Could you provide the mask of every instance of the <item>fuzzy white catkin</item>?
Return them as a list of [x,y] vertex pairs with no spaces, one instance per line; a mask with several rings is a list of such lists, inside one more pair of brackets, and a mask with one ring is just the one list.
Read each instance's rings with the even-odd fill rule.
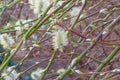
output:
[[58,31],[54,31],[53,34],[53,44],[54,50],[60,49],[58,50],[62,52],[63,51],[63,47],[67,45],[68,43],[68,41],[66,33],[64,30],[56,30]]
[[85,2],[85,0],[81,0],[82,4],[86,3]]
[[73,18],[73,16],[77,16],[79,12],[81,7],[73,7],[71,11],[70,10],[70,14]]
[[6,34],[1,34],[0,37],[0,44],[6,49],[11,49],[11,48],[15,42],[13,38],[11,38],[13,37],[9,35],[5,33]]
[[57,74],[62,74],[62,73],[66,71],[64,70],[66,69],[62,68],[57,70]]
[[[72,18],[71,17],[71,22],[72,24],[75,20],[80,11],[81,7],[73,7],[70,11],[70,13],[69,13]],[[82,13],[79,18],[80,19],[84,18],[86,15],[85,13]]]
[[[56,0],[30,0],[28,1],[30,5],[31,4],[30,6],[32,10],[33,8],[33,11],[34,13],[39,15],[40,13],[45,11],[52,2],[54,2],[55,4]],[[63,1],[58,1],[57,4],[56,4],[50,9],[48,13],[52,12],[54,8],[56,8],[60,6],[65,2]]]
[[38,70],[32,72],[31,74],[31,78],[34,80],[39,80],[42,75],[44,70],[40,68],[36,69]]
[[16,69],[15,71],[14,66],[10,67],[8,67],[2,74],[1,72],[1,77],[5,80],[17,80],[15,79],[20,80],[18,78],[20,74],[16,72]]
[[50,4],[51,2],[51,0],[30,0],[28,1],[30,5],[31,3],[31,8],[32,8],[34,13],[36,14],[40,14],[41,11],[44,12]]
[[107,9],[100,9],[99,13],[103,13],[106,14],[107,13]]

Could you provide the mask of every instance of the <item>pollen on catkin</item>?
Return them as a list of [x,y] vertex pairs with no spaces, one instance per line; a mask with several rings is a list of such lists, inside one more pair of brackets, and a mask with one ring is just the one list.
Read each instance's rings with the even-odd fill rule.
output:
[[52,42],[54,50],[58,50],[57,49],[62,52],[63,52],[64,45],[65,47],[68,43],[68,41],[66,33],[64,30],[56,30],[58,31],[54,31],[53,34],[52,40],[54,40]]

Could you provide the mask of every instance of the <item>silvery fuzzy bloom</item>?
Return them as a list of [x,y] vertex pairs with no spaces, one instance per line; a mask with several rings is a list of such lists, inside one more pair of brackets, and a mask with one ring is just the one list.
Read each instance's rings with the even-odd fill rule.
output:
[[85,0],[81,0],[82,4],[86,3],[85,2]]
[[108,33],[109,31],[110,30],[106,28],[102,33],[102,35],[104,35]]
[[38,68],[37,70],[32,72],[31,74],[31,78],[34,80],[40,80],[40,78],[42,75],[44,71],[43,69]]
[[[82,7],[73,7],[70,12],[70,16],[73,17],[77,16],[78,15],[81,8]],[[85,17],[86,14],[84,13],[82,14],[81,14],[79,18],[81,19]]]
[[29,0],[29,4],[31,4],[31,8],[32,8],[34,13],[36,14],[40,14],[41,11],[45,11],[50,4],[51,2],[50,1],[52,0]]
[[6,34],[1,34],[0,37],[0,44],[3,45],[4,48],[7,49],[11,49],[12,46],[15,42],[13,38],[11,38],[13,37],[9,35],[5,33]]
[[[69,13],[72,18],[71,17],[71,22],[72,24],[75,20],[80,11],[81,7],[73,7],[70,12],[71,13]],[[82,13],[79,18],[79,19],[83,19],[86,15],[85,13]]]
[[77,16],[79,12],[81,7],[73,7],[71,11],[70,10],[70,14],[73,18],[73,16]]
[[89,38],[86,39],[87,42],[91,42],[93,40]]
[[107,9],[100,9],[99,13],[104,13],[104,14],[108,13]]
[[120,68],[117,68],[115,69],[111,71],[115,73],[120,73]]
[[62,74],[62,73],[66,71],[64,70],[66,69],[62,68],[57,70],[57,74]]
[[67,45],[68,43],[68,41],[66,33],[64,30],[56,30],[58,31],[54,31],[53,34],[53,44],[54,50],[55,50],[59,49],[62,53],[63,50],[63,47]]
[[33,12],[36,14],[39,14],[40,12],[40,10],[41,6],[40,6],[42,2],[42,0],[30,0],[28,1],[29,3],[32,10],[33,8]]
[[19,72],[18,74],[14,68],[14,66],[10,67],[8,67],[5,71],[4,70],[2,74],[1,72],[1,77],[5,80],[17,80],[15,79],[19,80],[18,77],[20,76]]
[[52,2],[55,2],[54,8],[57,8],[62,5],[65,1],[59,0],[56,4],[56,0],[52,0]]
[[[45,11],[52,2],[54,2],[55,4],[56,0],[29,0],[30,1],[28,1],[30,5],[31,3],[31,8],[32,8],[34,13],[36,14],[40,14],[40,13]],[[52,9],[50,9],[48,13],[52,12],[54,8],[56,8],[60,6],[65,2],[63,1],[58,1],[57,4],[54,5]]]

